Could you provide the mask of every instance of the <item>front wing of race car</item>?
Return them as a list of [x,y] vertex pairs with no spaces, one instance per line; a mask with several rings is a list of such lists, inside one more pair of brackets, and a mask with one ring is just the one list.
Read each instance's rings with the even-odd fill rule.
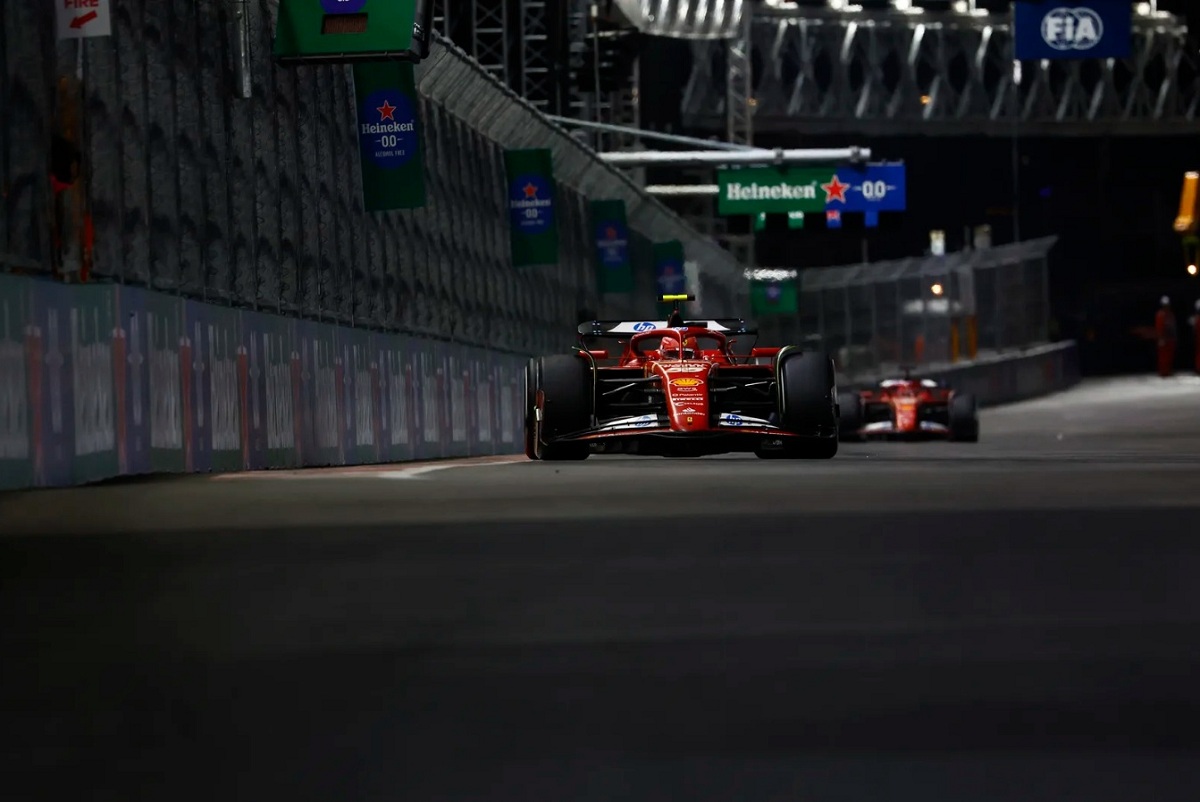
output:
[[698,456],[731,453],[785,450],[789,443],[801,444],[815,439],[782,428],[771,420],[729,413],[715,413],[707,427],[683,429],[674,427],[668,415],[659,413],[619,418],[602,422],[590,429],[557,438],[556,442],[589,441],[596,453],[625,453],[666,456],[687,454]]

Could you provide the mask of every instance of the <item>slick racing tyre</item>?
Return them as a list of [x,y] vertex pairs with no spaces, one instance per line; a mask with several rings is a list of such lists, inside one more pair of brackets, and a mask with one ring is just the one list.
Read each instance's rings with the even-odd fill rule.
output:
[[862,402],[858,392],[840,392],[838,398],[839,414],[838,431],[840,441],[857,441],[861,439],[859,432],[863,424],[863,415]]
[[950,440],[956,442],[978,442],[979,436],[979,425],[976,398],[970,394],[956,394],[951,400],[949,406],[949,418]]
[[[832,360],[822,352],[805,352],[795,347],[783,348],[777,357],[776,370],[779,417],[782,429],[803,436],[803,440],[789,438],[785,440],[785,448],[776,453],[783,457],[805,459],[831,459],[838,452],[838,417],[835,399],[835,374]],[[758,455],[768,459],[768,451]]]
[[[589,456],[590,448],[587,441],[555,443],[556,438],[576,433],[588,427],[591,420],[591,395],[590,366],[583,360],[573,355],[555,355],[538,359],[533,377],[534,392],[531,407],[534,416],[535,434],[531,441],[536,460],[583,460]],[[541,398],[541,420],[535,420],[539,394]]]

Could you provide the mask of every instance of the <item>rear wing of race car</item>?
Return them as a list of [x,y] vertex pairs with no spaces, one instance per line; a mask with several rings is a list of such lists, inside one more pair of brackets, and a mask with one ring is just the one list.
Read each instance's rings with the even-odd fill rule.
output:
[[[580,336],[589,337],[605,337],[618,338],[656,329],[675,328],[666,320],[630,321],[608,321],[594,320],[580,323],[577,330]],[[682,327],[700,327],[731,335],[758,335],[756,324],[737,318],[720,318],[705,320],[684,320]]]

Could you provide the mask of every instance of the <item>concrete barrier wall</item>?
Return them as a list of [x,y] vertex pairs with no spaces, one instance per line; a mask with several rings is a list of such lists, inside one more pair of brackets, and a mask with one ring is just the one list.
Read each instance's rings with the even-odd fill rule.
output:
[[[154,473],[207,472],[365,464],[436,458],[520,453],[524,355],[491,351],[463,344],[367,330],[216,305],[127,285],[70,285],[0,273],[0,489],[77,485],[118,476]],[[930,372],[977,396],[985,406],[1063,390],[1079,381],[1075,343],[1064,343]],[[564,350],[571,332],[563,332]]]
[[525,357],[451,343],[334,325],[214,305],[135,287],[116,285],[67,285],[0,274],[0,449],[0,489],[75,485],[117,476],[164,472],[221,472],[284,467],[343,465],[522,452],[520,414]]
[[[1068,389],[1081,381],[1077,342],[1067,341],[986,356],[971,362],[939,365],[918,368],[915,372],[923,376],[942,379],[958,390],[973,393],[981,406],[991,406],[1024,400]],[[839,382],[839,386],[848,389],[866,388],[879,379],[891,377],[897,373]]]

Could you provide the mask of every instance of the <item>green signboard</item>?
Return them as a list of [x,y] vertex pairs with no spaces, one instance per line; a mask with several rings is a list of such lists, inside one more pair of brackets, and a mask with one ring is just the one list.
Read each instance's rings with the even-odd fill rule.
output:
[[413,64],[401,62],[356,63],[353,68],[364,207],[369,212],[423,207],[426,201],[417,96]]
[[788,279],[780,281],[772,281],[752,280],[750,290],[751,310],[753,315],[761,317],[775,315],[798,314],[798,297],[796,279]]
[[548,149],[505,151],[505,162],[510,214],[510,240],[513,265],[517,267],[551,265],[558,264],[559,246],[553,173],[552,152]]
[[770,213],[807,212],[825,212],[827,192],[822,185],[829,182],[834,173],[832,168],[753,167],[718,170],[718,213],[722,215],[754,215]]
[[634,288],[634,282],[625,205],[622,200],[600,200],[591,202],[591,219],[595,242],[598,288],[599,293],[631,293]]
[[274,47],[274,57],[282,64],[335,63],[387,60],[420,61],[427,55],[433,19],[434,0],[280,0]]

